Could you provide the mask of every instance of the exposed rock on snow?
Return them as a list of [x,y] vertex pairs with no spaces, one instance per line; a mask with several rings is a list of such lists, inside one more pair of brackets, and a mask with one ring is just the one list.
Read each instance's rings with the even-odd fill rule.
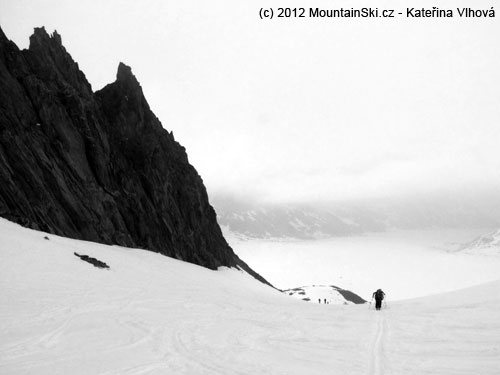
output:
[[472,241],[463,245],[459,249],[460,251],[473,253],[484,254],[496,255],[496,254],[500,255],[500,228],[499,230],[480,236],[476,238]]
[[283,293],[308,302],[327,304],[362,304],[368,302],[351,291],[340,288],[333,285],[314,285],[312,286],[306,286],[284,290]]
[[110,268],[106,263],[99,260],[95,258],[91,257],[87,255],[81,255],[75,252],[74,255],[78,257],[82,260],[91,264],[98,268],[110,269],[108,268]]

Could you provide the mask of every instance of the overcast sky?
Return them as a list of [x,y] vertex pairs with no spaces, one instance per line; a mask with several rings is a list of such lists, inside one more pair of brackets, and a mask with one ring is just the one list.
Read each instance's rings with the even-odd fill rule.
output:
[[[406,11],[406,6],[434,6],[436,2],[372,1],[194,1],[84,1],[78,0],[44,1],[0,0],[0,24],[7,36],[22,48],[27,48],[34,27],[45,26],[48,32],[58,31],[67,50],[78,63],[95,91],[114,80],[119,61],[131,66],[154,112],[187,150],[190,160],[204,180],[210,194],[222,192],[254,196],[271,201],[306,200],[342,200],[448,190],[500,187],[500,10],[497,18],[487,19],[306,19],[261,20],[258,16],[259,7],[281,5],[305,7],[377,6]],[[440,8],[463,6],[490,9],[491,1],[439,1]]]

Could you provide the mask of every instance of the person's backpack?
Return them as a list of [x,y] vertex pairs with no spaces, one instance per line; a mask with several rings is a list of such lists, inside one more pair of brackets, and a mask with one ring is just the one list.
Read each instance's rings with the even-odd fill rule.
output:
[[375,298],[378,299],[383,300],[384,296],[384,292],[380,289],[378,289],[375,293]]

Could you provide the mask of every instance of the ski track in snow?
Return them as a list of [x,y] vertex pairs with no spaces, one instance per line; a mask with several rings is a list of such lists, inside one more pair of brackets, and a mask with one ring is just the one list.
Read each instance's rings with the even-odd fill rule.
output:
[[384,366],[383,359],[384,361],[383,343],[385,327],[385,317],[382,311],[376,311],[377,315],[375,319],[376,330],[371,344],[371,357],[370,370],[368,375],[384,375]]
[[[51,236],[50,242],[42,239],[45,234],[20,228],[0,221],[0,331],[0,374],[75,375],[140,375],[144,374],[227,375],[322,375],[326,374],[371,375],[471,374],[496,375],[500,373],[500,282],[493,283],[457,292],[392,303],[389,310],[385,302],[382,311],[356,305],[328,305],[303,302],[264,286],[245,274],[232,270],[212,271],[145,251],[93,244]],[[99,270],[75,257],[74,250],[110,263],[111,270]]]

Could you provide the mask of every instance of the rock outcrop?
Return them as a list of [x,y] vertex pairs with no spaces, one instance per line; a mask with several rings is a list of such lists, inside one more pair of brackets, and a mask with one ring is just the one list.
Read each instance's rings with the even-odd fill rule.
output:
[[91,264],[97,268],[105,269],[109,269],[110,267],[106,263],[99,260],[95,258],[91,257],[87,255],[81,255],[75,252],[74,251],[74,255],[86,262]]
[[314,285],[310,286],[305,286],[281,291],[290,296],[309,302],[324,304],[363,304],[367,302],[363,298],[351,291],[343,289],[333,285]]
[[163,126],[150,109],[140,85],[128,66],[120,63],[116,80],[95,94],[85,76],[64,47],[56,31],[51,36],[42,28],[36,28],[30,39],[29,49],[22,51],[0,31],[0,216],[28,227],[73,238],[147,249],[213,269],[220,266],[239,267],[266,282],[236,256],[223,237],[201,178],[189,162],[185,150]]

